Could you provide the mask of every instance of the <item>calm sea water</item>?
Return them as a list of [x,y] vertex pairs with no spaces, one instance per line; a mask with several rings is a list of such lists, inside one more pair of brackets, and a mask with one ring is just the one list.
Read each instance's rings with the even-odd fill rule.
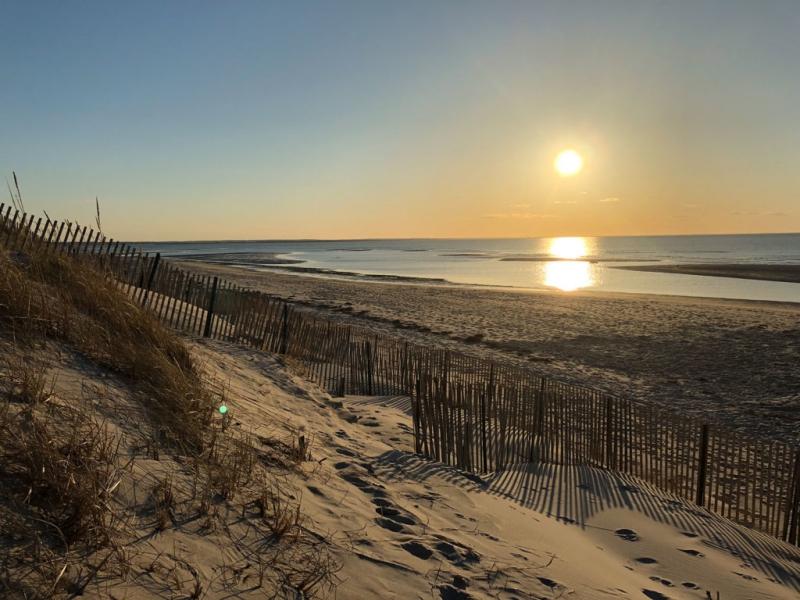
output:
[[630,271],[613,268],[619,266],[700,263],[740,263],[800,264],[800,234],[770,235],[676,236],[630,237],[426,240],[285,241],[142,243],[142,250],[173,257],[202,255],[207,258],[267,271],[275,268],[271,263],[275,257],[299,261],[291,267],[304,270],[308,276],[337,276],[328,272],[320,275],[319,270],[370,275],[440,279],[453,283],[540,289],[584,290],[800,302],[800,284]]

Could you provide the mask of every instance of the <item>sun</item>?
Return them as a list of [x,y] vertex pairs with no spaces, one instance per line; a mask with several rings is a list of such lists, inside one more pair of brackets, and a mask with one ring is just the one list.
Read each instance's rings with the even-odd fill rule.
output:
[[561,176],[569,176],[577,174],[581,170],[583,163],[582,157],[575,150],[565,150],[558,155],[555,161],[555,167]]

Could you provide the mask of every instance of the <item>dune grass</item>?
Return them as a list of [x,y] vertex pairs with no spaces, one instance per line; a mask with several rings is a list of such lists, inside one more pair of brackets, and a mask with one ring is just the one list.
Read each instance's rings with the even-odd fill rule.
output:
[[195,452],[201,451],[215,408],[214,396],[203,385],[201,371],[195,363],[185,342],[159,323],[153,315],[136,304],[119,290],[115,281],[90,265],[68,257],[46,253],[19,255],[2,252],[0,256],[0,333],[22,344],[33,344],[44,337],[64,341],[95,363],[127,378],[139,390],[163,439]]
[[[256,537],[257,547],[251,553],[258,567],[259,586],[275,589],[288,588],[310,597],[328,581],[337,567],[318,538],[309,532],[299,503],[267,466],[280,464],[285,471],[303,460],[279,442],[266,449],[216,414],[217,405],[224,401],[225,387],[216,385],[193,356],[187,343],[125,295],[111,276],[89,260],[32,251],[19,253],[0,248],[0,557],[0,597],[31,599],[80,596],[95,579],[130,578],[133,531],[147,526],[160,533],[197,517],[204,528],[227,531],[226,515],[238,511]],[[57,390],[59,353],[74,352],[92,366],[121,380],[148,419],[133,431],[120,431],[98,407],[97,397],[67,397]],[[149,495],[143,506],[121,506],[114,493],[125,477],[150,477]],[[174,465],[181,468],[151,476],[134,461]],[[210,584],[197,579],[190,597],[203,597]]]

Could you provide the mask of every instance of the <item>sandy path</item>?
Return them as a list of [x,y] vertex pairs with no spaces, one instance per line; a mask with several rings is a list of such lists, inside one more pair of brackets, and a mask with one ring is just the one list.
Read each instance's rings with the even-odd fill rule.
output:
[[325,532],[342,564],[335,596],[339,600],[371,598],[467,600],[568,598],[592,600],[607,599],[702,600],[708,590],[726,600],[795,598],[800,589],[800,550],[726,520],[628,476],[587,468],[550,465],[519,465],[486,477],[466,474],[411,452],[409,400],[394,397],[347,397],[343,401],[319,392],[316,387],[284,371],[273,356],[212,341],[209,365],[230,377],[232,414],[241,428],[258,434],[289,418],[295,431],[312,439],[305,474],[294,481],[317,531]]
[[397,335],[528,366],[536,372],[566,382],[598,388],[618,396],[646,401],[756,434],[800,445],[800,305],[762,302],[619,294],[544,292],[457,286],[401,284],[349,281],[249,271],[232,267],[182,262],[189,269],[219,275],[238,284],[289,299],[342,322],[364,325]]

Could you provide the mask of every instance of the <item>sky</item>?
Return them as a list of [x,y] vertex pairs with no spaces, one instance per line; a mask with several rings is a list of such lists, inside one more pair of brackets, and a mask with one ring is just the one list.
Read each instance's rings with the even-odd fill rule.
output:
[[[3,4],[4,31],[0,39],[0,174],[12,181],[16,171],[27,211],[92,224],[97,196],[105,233],[118,239],[135,240],[531,237],[800,232],[800,6],[799,2],[598,0],[562,2],[441,0],[293,2],[35,2],[7,0]],[[553,168],[557,154],[571,148],[584,160],[580,173],[564,178]]]

